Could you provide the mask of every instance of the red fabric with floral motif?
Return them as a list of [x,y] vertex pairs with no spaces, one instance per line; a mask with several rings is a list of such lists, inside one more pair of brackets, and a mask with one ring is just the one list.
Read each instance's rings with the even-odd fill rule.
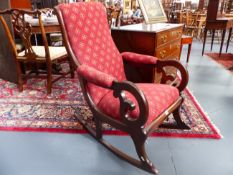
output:
[[87,81],[103,87],[110,87],[112,86],[112,82],[116,79],[114,77],[110,75],[99,71],[91,67],[84,64],[82,65],[80,65],[77,70],[78,74],[79,74],[87,80]]
[[[149,110],[149,114],[148,119],[146,124],[149,124],[157,117],[163,112],[173,103],[177,100],[179,96],[179,92],[177,88],[168,85],[158,84],[141,84],[139,83],[135,85],[141,90],[142,90],[148,102]],[[113,117],[119,119],[120,117],[119,109],[120,105],[119,99],[114,97],[112,92],[111,90],[108,94],[103,97],[98,105],[98,106],[101,110],[103,112],[108,115]],[[126,95],[127,99],[131,100],[135,105],[136,102],[136,109],[131,112],[131,117],[133,118],[137,118],[139,113],[139,110],[137,106],[138,106],[134,97],[130,93],[126,92]]]
[[[126,80],[123,64],[123,60],[112,39],[107,20],[105,7],[101,3],[92,2],[88,3],[81,3],[63,4],[58,6],[62,13],[64,20],[65,26],[72,49],[80,64],[85,64],[99,71],[114,77],[119,81]],[[179,93],[177,89],[167,85],[145,84],[136,84],[144,93],[148,101],[149,107],[149,118],[147,123],[149,123],[166,109],[179,97]],[[119,100],[113,97],[112,91],[97,86],[91,83],[88,83],[88,90],[93,100],[103,112],[113,117],[119,118]],[[124,53],[123,56],[129,60],[137,60],[137,62],[142,62],[154,64],[156,63],[155,57],[147,56],[143,56],[138,54]],[[131,114],[134,118],[138,116],[138,106]],[[136,101],[132,95],[128,93],[125,94],[135,103]],[[108,86],[111,84],[107,81],[105,83],[101,77],[98,81],[103,81],[102,83]],[[82,71],[87,73],[89,70],[82,70]],[[95,81],[92,78],[91,81]]]
[[[74,53],[80,64],[85,64],[90,66],[100,71],[113,76],[118,80],[121,81],[126,79],[124,71],[122,58],[112,39],[110,31],[107,20],[106,11],[105,7],[100,3],[92,2],[86,3],[80,2],[78,3],[62,4],[58,6],[62,13],[64,20],[69,42]],[[108,92],[108,90],[94,85],[90,83],[88,85],[88,89],[93,100],[97,104],[102,97]]]
[[157,58],[152,56],[140,54],[129,52],[124,52],[120,54],[122,55],[122,57],[124,60],[140,64],[156,64],[157,60]]

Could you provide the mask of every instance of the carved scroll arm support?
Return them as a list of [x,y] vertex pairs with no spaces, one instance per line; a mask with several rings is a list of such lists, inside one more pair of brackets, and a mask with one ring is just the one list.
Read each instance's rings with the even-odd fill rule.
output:
[[[122,81],[120,82],[110,75],[106,74],[86,65],[80,65],[77,70],[81,80],[85,80],[86,83],[92,83],[98,86],[112,90],[113,90],[113,93],[114,97],[119,99],[120,103],[120,115],[121,119],[120,121],[124,124],[122,125],[133,127],[143,127],[147,121],[148,117],[148,104],[146,99],[142,91],[137,87],[136,87],[134,83],[127,81]],[[138,105],[139,112],[137,117],[133,119],[130,115],[130,111],[131,111],[135,110],[136,106],[131,100],[127,99],[125,91],[128,91],[135,98],[136,102]],[[95,109],[99,110],[97,106],[95,104]]]

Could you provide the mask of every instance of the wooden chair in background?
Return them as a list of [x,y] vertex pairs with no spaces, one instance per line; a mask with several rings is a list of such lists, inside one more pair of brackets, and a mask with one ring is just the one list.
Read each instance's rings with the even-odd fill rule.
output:
[[[14,9],[9,10],[1,11],[0,14],[0,20],[4,28],[12,49],[15,60],[17,72],[18,83],[19,91],[23,91],[23,80],[29,77],[41,77],[40,74],[46,74],[47,80],[47,93],[50,94],[52,89],[52,83],[63,77],[64,77],[68,74],[71,74],[71,77],[74,77],[74,71],[71,60],[70,60],[66,51],[65,47],[49,47],[46,36],[41,17],[41,11],[29,11]],[[40,27],[43,42],[43,46],[32,46],[31,41],[32,27],[29,23],[25,21],[25,14],[38,18],[38,22]],[[16,35],[18,35],[23,43],[24,49],[22,52],[17,53],[16,45],[8,27],[3,16],[4,15],[10,15],[12,19],[13,28]],[[68,61],[70,68],[70,70],[66,72],[58,72],[56,78],[52,80],[52,65],[55,63],[59,63],[64,61]],[[39,68],[40,64],[46,65],[46,71]],[[26,71],[22,68],[26,64]],[[30,71],[27,71],[28,67],[30,67]]]
[[110,29],[112,26],[115,27],[119,26],[120,24],[120,16],[122,12],[122,9],[121,8],[107,7],[106,9],[108,22],[109,24]]
[[186,13],[186,17],[184,18],[185,20],[185,27],[184,31],[185,35],[186,35],[193,36],[191,37],[197,36],[197,25],[198,13],[194,13],[190,11],[187,11]]
[[205,25],[206,23],[206,15],[204,14],[199,14],[199,16],[197,20],[197,38],[200,40],[204,39],[203,38]]

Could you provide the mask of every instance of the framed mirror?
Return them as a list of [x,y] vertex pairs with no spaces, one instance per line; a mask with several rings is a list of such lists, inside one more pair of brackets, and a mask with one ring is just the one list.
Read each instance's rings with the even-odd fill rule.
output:
[[146,24],[147,23],[152,23],[167,22],[167,18],[163,8],[162,4],[160,0],[138,0],[139,5],[142,11],[143,16],[144,16]]

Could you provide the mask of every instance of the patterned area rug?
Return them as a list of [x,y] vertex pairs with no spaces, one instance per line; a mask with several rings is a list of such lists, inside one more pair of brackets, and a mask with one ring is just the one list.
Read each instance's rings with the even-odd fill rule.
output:
[[220,64],[226,69],[232,72],[233,74],[233,54],[229,53],[222,53],[220,58],[218,53],[207,53],[204,55],[206,55],[215,61]]
[[[78,133],[87,133],[78,121],[78,119],[85,123],[87,123],[93,127],[95,126],[92,120],[92,115],[83,98],[79,84],[77,79],[72,79],[68,78],[66,79],[62,79],[53,84],[52,93],[51,95],[47,95],[45,85],[45,80],[41,79],[32,79],[28,80],[23,92],[19,93],[16,85],[0,79],[0,130],[19,131],[32,131],[55,132]],[[196,101],[191,93],[186,89],[183,94],[185,99],[181,111],[183,120],[191,127],[191,130],[166,129],[160,128],[152,135],[155,136],[177,137],[200,138],[212,138],[219,139],[221,136],[218,131],[210,121]],[[105,134],[122,135],[126,134],[122,132],[112,128],[105,123],[103,127]],[[172,118],[169,118],[169,122],[174,122]]]

